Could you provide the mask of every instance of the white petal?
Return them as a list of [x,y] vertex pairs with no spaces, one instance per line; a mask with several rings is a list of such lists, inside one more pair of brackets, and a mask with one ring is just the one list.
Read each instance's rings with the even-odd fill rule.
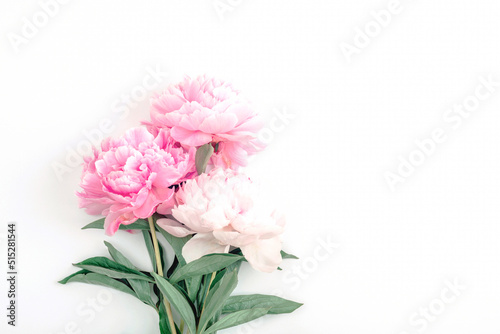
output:
[[198,233],[185,244],[182,250],[182,253],[185,259],[188,263],[195,260],[200,258],[205,255],[215,253],[228,253],[230,245],[221,245],[215,238],[212,233]]
[[239,247],[247,245],[256,241],[258,238],[257,236],[240,233],[236,231],[229,227],[213,231],[214,238],[215,236],[220,242],[224,244],[228,244],[232,246]]
[[190,230],[184,225],[174,220],[166,218],[161,218],[163,219],[158,219],[157,222],[158,226],[170,234],[176,237],[184,237],[191,234],[194,234],[195,232]]
[[259,240],[246,246],[242,246],[241,249],[242,253],[254,269],[263,272],[272,272],[277,269],[282,260],[281,253],[281,242],[279,236],[271,239]]
[[213,230],[222,228],[228,225],[229,225],[230,221],[226,218],[225,213],[222,207],[220,205],[219,207],[215,207],[202,214],[200,217],[202,219],[203,225],[206,228],[210,228],[210,230]]
[[177,220],[185,225],[190,229],[196,232],[206,233],[212,230],[211,228],[206,228],[202,225],[200,217],[198,212],[187,205],[181,205],[176,208],[172,209],[172,214]]

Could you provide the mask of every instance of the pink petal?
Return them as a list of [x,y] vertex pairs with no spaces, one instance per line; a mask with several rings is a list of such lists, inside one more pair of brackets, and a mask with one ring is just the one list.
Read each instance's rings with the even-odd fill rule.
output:
[[175,196],[173,195],[176,193],[173,193],[171,197],[164,201],[157,207],[156,211],[161,214],[165,215],[170,214],[172,214],[172,210],[176,204]]
[[246,150],[241,147],[238,143],[231,142],[227,142],[225,146],[224,145],[224,149],[221,153],[225,158],[233,164],[239,166],[246,166],[247,162],[248,154]]
[[249,118],[255,113],[254,111],[249,104],[243,104],[237,103],[229,106],[226,111],[227,113],[231,113],[235,115],[237,117],[238,121],[238,125],[248,121]]
[[176,166],[163,166],[162,168],[158,170],[156,179],[154,180],[153,185],[156,187],[165,187],[163,188],[169,187],[175,183],[183,176]]
[[165,92],[165,93],[151,100],[152,107],[159,113],[164,114],[177,110],[187,101],[182,97],[168,93],[170,92]]
[[208,143],[212,141],[212,136],[208,134],[198,131],[190,131],[180,127],[174,126],[171,130],[171,134],[174,139],[185,145],[192,146],[200,146],[204,144]]
[[152,134],[147,131],[147,129],[141,127],[137,127],[131,129],[126,132],[124,137],[126,140],[128,144],[137,149],[141,143],[146,142],[150,142],[154,140],[154,138]]
[[153,127],[153,129],[149,124],[145,124],[148,126],[148,129],[151,133],[151,129],[152,130],[156,133],[154,141],[161,149],[165,149],[169,144],[173,144],[175,142],[173,138],[172,138],[170,134],[170,130],[167,128],[162,128],[158,129]]
[[175,189],[171,188],[153,188],[152,190],[155,196],[158,200],[159,201],[164,202],[168,202],[172,200],[174,196],[175,192]]
[[238,121],[237,117],[233,114],[229,114],[225,113],[226,114],[214,114],[206,118],[200,126],[199,129],[205,133],[218,134],[225,133],[233,130],[236,125]]
[[120,217],[122,213],[123,212],[111,212],[106,216],[104,225],[105,233],[109,236],[113,236],[119,228],[121,221]]
[[184,114],[180,121],[175,125],[192,131],[199,130],[201,125],[207,117],[208,117],[214,112],[209,109],[204,107],[197,102],[193,102],[185,105],[179,112]]
[[150,192],[142,205],[133,211],[136,216],[143,219],[147,218],[152,215],[155,211],[156,206],[160,203],[159,202],[155,195],[151,192]]
[[184,96],[188,101],[192,101],[196,100],[198,92],[199,92],[200,88],[200,84],[198,80],[192,80],[188,77],[187,76],[185,80],[184,91]]

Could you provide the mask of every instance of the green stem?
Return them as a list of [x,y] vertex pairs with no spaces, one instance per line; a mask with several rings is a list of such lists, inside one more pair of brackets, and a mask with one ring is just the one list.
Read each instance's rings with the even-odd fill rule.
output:
[[[163,277],[164,276],[163,271],[159,249],[158,241],[157,239],[156,232],[152,216],[149,216],[148,220],[151,232],[153,243],[154,248],[158,274]],[[169,323],[172,333],[176,334],[176,329],[174,321],[170,304],[164,296],[164,301],[167,313]]]

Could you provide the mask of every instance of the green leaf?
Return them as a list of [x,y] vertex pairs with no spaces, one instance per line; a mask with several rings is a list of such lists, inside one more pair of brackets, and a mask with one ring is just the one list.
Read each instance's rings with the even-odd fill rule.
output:
[[[231,270],[229,270],[226,268],[227,269],[220,270],[216,275],[212,281],[211,287],[215,286],[227,273],[227,272],[231,272]],[[237,263],[241,263],[241,260],[240,262]],[[233,269],[234,271],[234,268]]]
[[227,273],[216,285],[212,287],[208,295],[207,299],[205,303],[205,308],[201,316],[198,327],[202,334],[209,322],[214,316],[223,306],[229,296],[236,287],[238,280],[237,274],[235,270],[234,271]]
[[282,250],[281,253],[282,259],[300,259],[297,256],[290,254],[287,253]]
[[191,301],[194,303],[197,297],[198,291],[200,289],[201,283],[203,277],[201,274],[200,276],[196,276],[186,279],[186,283],[188,295]]
[[194,313],[190,303],[186,298],[183,293],[179,292],[169,281],[153,272],[152,274],[159,288],[162,293],[177,311],[185,322],[189,329],[190,333],[196,333],[196,322]]
[[69,282],[71,278],[77,275],[90,273],[90,271],[86,270],[81,270],[79,271],[74,273],[59,281],[58,283],[63,284],[65,284]]
[[157,225],[155,225],[161,234],[167,241],[172,247],[176,255],[181,266],[185,265],[187,263],[182,255],[182,249],[186,243],[190,240],[192,236],[188,236],[180,238],[171,235]]
[[204,330],[203,334],[208,334],[213,333],[216,331],[232,327],[237,326],[250,321],[254,320],[267,314],[269,309],[265,308],[252,308],[254,309],[243,310],[232,313],[224,317],[217,322],[205,331]]
[[198,310],[198,315],[201,310],[205,302],[205,300],[207,296],[207,292],[209,284],[210,283],[212,274],[208,274],[210,275],[203,275],[201,284],[196,297],[196,301],[195,305],[197,310]]
[[150,283],[147,282],[143,280],[129,279],[128,280],[128,281],[132,287],[136,294],[139,299],[146,304],[151,306],[154,308],[156,308],[155,304],[152,299],[151,294],[151,288]]
[[129,260],[120,252],[110,243],[106,241],[104,241],[104,243],[108,249],[108,251],[115,262],[116,262],[125,266],[131,269],[132,269],[136,270],[137,268],[132,264],[130,260]]
[[[168,316],[165,305],[164,300],[162,300],[159,305],[159,320],[160,333],[163,334],[171,334],[172,332],[170,328],[170,324],[168,318]],[[177,324],[174,323],[176,330],[176,334],[182,333],[177,325]]]
[[169,278],[172,284],[190,277],[208,274],[212,273],[225,268],[231,265],[236,262],[244,260],[242,256],[231,254],[209,254],[189,263],[175,271],[173,275]]
[[222,309],[219,309],[208,323],[207,326],[207,328],[209,328],[214,324],[219,321],[222,315]]
[[137,296],[132,289],[131,289],[125,284],[121,282],[107,276],[95,273],[90,272],[85,274],[83,273],[77,273],[59,282],[65,284],[71,282],[78,282],[96,285],[99,285],[112,288],[129,294],[135,297]]
[[235,270],[238,274],[242,263],[244,260],[241,261],[239,261],[232,264],[226,268],[218,272],[212,283],[212,286],[216,284],[227,272],[231,272]]
[[[149,230],[149,225],[147,221],[143,219],[138,219],[138,220],[131,224],[127,225],[120,225],[119,229],[122,230]],[[84,229],[104,229],[104,224],[105,218],[101,218],[81,228]]]
[[207,143],[207,144],[201,146],[197,149],[195,157],[195,162],[196,168],[198,175],[199,175],[205,172],[208,163],[214,151],[214,149],[211,143]]
[[223,313],[230,313],[242,310],[256,308],[269,308],[269,314],[277,314],[290,313],[294,311],[298,308],[303,305],[303,304],[281,298],[276,296],[256,294],[250,295],[230,296],[223,307]]
[[123,265],[104,257],[93,257],[73,265],[92,272],[105,275],[113,278],[136,279],[154,282],[151,278],[137,270],[129,268]]
[[[136,293],[137,297],[142,301],[150,306],[155,307],[155,305],[151,297],[151,288],[149,283],[143,280],[132,279],[128,279],[128,281],[131,286]],[[104,241],[105,245],[106,245],[111,256],[116,262],[125,266],[131,269],[137,269],[128,259],[111,244],[108,242]]]
[[87,229],[104,229],[104,226],[105,218],[102,218],[90,223],[82,228],[82,230]]
[[160,303],[159,310],[159,321],[160,333],[163,334],[170,334],[172,333],[170,329],[168,318],[165,305],[163,299],[162,299]]
[[[226,268],[227,271],[229,272],[235,270],[236,270],[237,273],[239,273],[242,263],[243,262],[247,259],[243,259],[242,261],[238,262],[236,262]],[[242,254],[241,256],[243,256]]]

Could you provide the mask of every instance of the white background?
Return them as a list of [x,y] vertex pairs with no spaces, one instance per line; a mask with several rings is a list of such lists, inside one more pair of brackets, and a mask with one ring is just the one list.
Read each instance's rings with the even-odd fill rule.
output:
[[[116,136],[148,117],[148,98],[131,108],[128,115],[113,113],[122,96],[137,90],[148,75],[147,68],[157,68],[166,73],[155,91],[179,81],[186,75],[210,74],[232,82],[251,100],[269,124],[278,124],[267,149],[253,159],[247,173],[262,183],[263,199],[272,201],[289,216],[284,248],[302,259],[283,263],[284,271],[267,275],[243,268],[237,293],[277,293],[306,304],[292,315],[270,316],[253,325],[220,333],[287,333],[390,334],[415,333],[500,333],[500,175],[499,86],[456,128],[442,118],[452,106],[471,100],[483,77],[500,81],[500,2],[491,0],[401,0],[399,10],[378,34],[372,33],[369,44],[348,60],[340,49],[343,42],[353,45],[358,29],[378,29],[370,12],[388,9],[390,1],[345,0],[303,1],[233,0],[231,9],[219,16],[212,1],[70,1],[16,49],[9,40],[15,34],[21,36],[26,17],[30,22],[42,9],[37,1],[2,0],[0,5],[1,155],[1,271],[6,273],[6,223],[18,222],[18,327],[6,326],[7,281],[0,276],[1,333],[158,333],[156,312],[127,295],[77,283],[64,286],[55,282],[74,271],[72,264],[94,255],[106,255],[103,239],[111,242],[147,270],[149,263],[141,235],[118,234],[111,238],[96,230],[79,230],[93,219],[78,208],[76,195],[81,168],[69,168],[59,180],[53,169],[86,143],[85,131],[97,130],[102,119],[111,119],[113,130],[108,134]],[[424,140],[441,127],[446,137],[393,192],[385,179],[386,172],[397,173],[401,158],[418,157],[416,141]],[[440,295],[450,281],[465,286],[458,296]],[[296,116],[285,123],[276,121],[276,110]],[[331,254],[318,247],[329,240],[339,245]],[[95,309],[87,298],[97,298]],[[419,312],[430,312],[427,320]]]

